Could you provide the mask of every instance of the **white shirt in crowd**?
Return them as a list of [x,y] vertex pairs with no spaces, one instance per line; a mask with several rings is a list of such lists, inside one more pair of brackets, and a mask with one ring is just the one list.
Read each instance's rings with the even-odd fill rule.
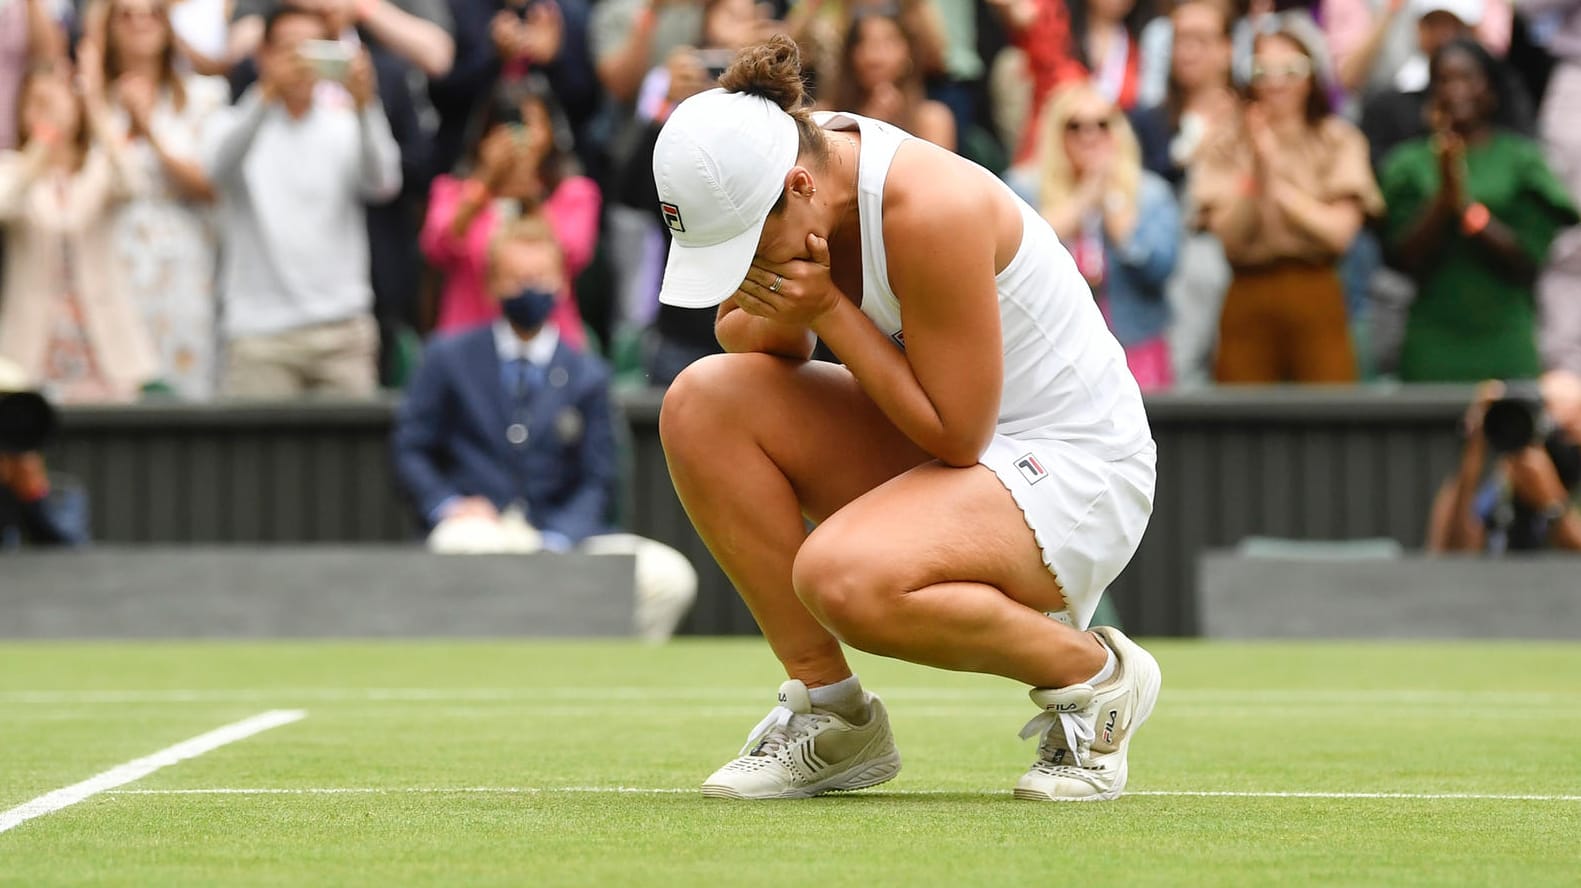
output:
[[309,113],[294,120],[279,104],[264,104],[255,85],[234,105],[213,116],[204,133],[202,163],[219,191],[219,213],[224,267],[221,276],[224,329],[229,337],[266,336],[313,325],[343,321],[370,312],[373,301],[364,203],[389,201],[401,188],[400,153],[381,106],[375,101],[358,113],[349,95],[337,85],[321,83]]
[[494,323],[493,328],[496,350],[503,365],[518,359],[525,359],[540,368],[548,367],[553,358],[559,342],[558,329],[551,324],[545,323],[532,339],[524,341],[514,331],[510,324],[502,318]]

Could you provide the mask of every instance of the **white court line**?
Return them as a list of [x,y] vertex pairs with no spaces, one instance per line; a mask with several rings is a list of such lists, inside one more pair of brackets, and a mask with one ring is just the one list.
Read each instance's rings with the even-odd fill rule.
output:
[[137,759],[123,763],[81,782],[43,795],[21,805],[0,813],[0,832],[7,831],[31,819],[60,810],[95,795],[135,781],[164,768],[273,728],[300,720],[307,714],[299,710],[271,710],[216,729]]
[[[101,690],[24,690],[0,691],[0,704],[127,703],[246,703],[287,700],[310,702],[527,702],[599,699],[606,700],[699,701],[754,702],[767,698],[761,691],[748,688],[588,686],[584,687],[514,688],[325,688]],[[1166,689],[1166,700],[1201,703],[1296,703],[1318,705],[1390,704],[1407,705],[1469,704],[1495,702],[1506,705],[1540,705],[1581,701],[1581,692],[1452,691],[1399,689],[1322,690],[1316,689],[1185,689]],[[877,690],[888,701],[993,701],[1019,699],[1020,690],[1007,684],[1004,688],[963,689],[902,687]]]
[[[613,786],[564,786],[560,787],[363,787],[269,788],[263,787],[113,790],[110,794],[125,795],[243,795],[436,794],[687,794],[699,792],[696,788],[652,788]],[[1155,790],[1125,792],[1126,796],[1229,798],[1271,798],[1353,800],[1449,800],[1581,802],[1581,794],[1402,793],[1394,792],[1256,791]],[[965,795],[1010,796],[1009,790],[939,790],[875,789],[873,795],[952,796]]]
[[[334,717],[370,722],[381,721],[405,722],[437,718],[472,719],[522,718],[549,719],[600,719],[619,714],[641,713],[645,718],[754,721],[762,717],[768,704],[672,704],[605,701],[582,704],[422,704],[423,708],[403,707],[368,708],[344,705],[336,709]],[[978,719],[1025,720],[1027,704],[1024,697],[1002,701],[960,701],[952,703],[892,703],[891,714],[897,723],[912,721]],[[1332,708],[1294,702],[1231,705],[1192,703],[1165,699],[1155,712],[1169,718],[1194,718],[1218,716],[1331,719]],[[1508,720],[1508,713],[1491,707],[1435,706],[1412,708],[1387,704],[1420,723],[1454,720],[1479,723]],[[103,708],[95,704],[63,704],[57,707],[38,707],[15,713],[13,719],[40,724],[59,723],[96,724],[106,717]],[[1581,722],[1581,708],[1531,707],[1527,720],[1546,723]]]

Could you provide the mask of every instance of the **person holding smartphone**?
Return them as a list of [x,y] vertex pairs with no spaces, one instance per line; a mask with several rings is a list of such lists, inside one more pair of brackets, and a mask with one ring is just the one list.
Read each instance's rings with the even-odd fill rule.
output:
[[653,320],[644,348],[644,369],[651,385],[666,385],[691,362],[721,350],[714,333],[713,312],[663,305],[656,306],[659,282],[651,271],[652,261],[667,245],[651,168],[654,147],[660,131],[672,110],[684,100],[714,86],[737,52],[770,34],[781,25],[764,17],[761,9],[751,0],[708,0],[703,6],[703,35],[697,47],[683,46],[671,52],[663,65],[651,69],[640,90],[637,106],[637,125],[642,128],[629,155],[617,170],[611,222],[628,235],[628,242],[647,247],[624,269],[627,312],[633,324]]
[[[402,184],[399,149],[380,104],[370,60],[364,50],[342,57],[319,42],[330,36],[323,17],[286,6],[269,17],[258,59],[260,79],[235,105],[220,112],[205,130],[201,152],[204,168],[218,192],[224,263],[220,284],[228,355],[222,390],[230,396],[280,398],[315,390],[344,395],[372,395],[376,385],[377,330],[370,312],[373,302],[364,203],[388,201]],[[325,75],[342,77],[341,89],[324,88]]]
[[499,303],[488,290],[486,268],[492,243],[506,221],[542,213],[554,232],[566,266],[568,282],[548,317],[561,340],[577,350],[587,348],[587,337],[570,282],[590,263],[598,237],[601,192],[595,182],[581,173],[560,138],[566,127],[548,82],[536,74],[500,87],[486,111],[479,135],[460,170],[434,179],[419,243],[431,266],[443,276],[435,332],[453,332],[499,318]]

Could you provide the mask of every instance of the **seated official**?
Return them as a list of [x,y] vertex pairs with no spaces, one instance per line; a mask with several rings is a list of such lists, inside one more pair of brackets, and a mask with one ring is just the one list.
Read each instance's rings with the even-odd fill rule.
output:
[[1466,415],[1464,448],[1459,470],[1442,484],[1433,506],[1428,533],[1428,550],[1438,552],[1481,552],[1495,556],[1510,552],[1550,550],[1581,551],[1581,376],[1553,370],[1542,378],[1538,394],[1496,382],[1484,383]]
[[536,215],[503,225],[488,253],[488,289],[499,301],[503,318],[432,342],[398,412],[393,445],[397,477],[429,531],[429,548],[444,552],[579,551],[592,554],[628,554],[636,556],[636,626],[642,637],[658,641],[671,635],[695,598],[697,576],[687,559],[668,546],[633,535],[610,533],[607,523],[617,474],[617,450],[609,395],[610,371],[600,359],[563,343],[554,325],[544,323],[568,291],[563,256],[548,223]]

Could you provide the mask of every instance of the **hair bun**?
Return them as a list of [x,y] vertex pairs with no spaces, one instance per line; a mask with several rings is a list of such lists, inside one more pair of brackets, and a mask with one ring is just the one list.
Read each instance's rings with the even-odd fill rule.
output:
[[805,105],[806,97],[799,48],[793,40],[782,34],[777,34],[764,41],[742,49],[719,79],[719,85],[727,91],[757,96],[774,103],[787,112],[797,111]]

